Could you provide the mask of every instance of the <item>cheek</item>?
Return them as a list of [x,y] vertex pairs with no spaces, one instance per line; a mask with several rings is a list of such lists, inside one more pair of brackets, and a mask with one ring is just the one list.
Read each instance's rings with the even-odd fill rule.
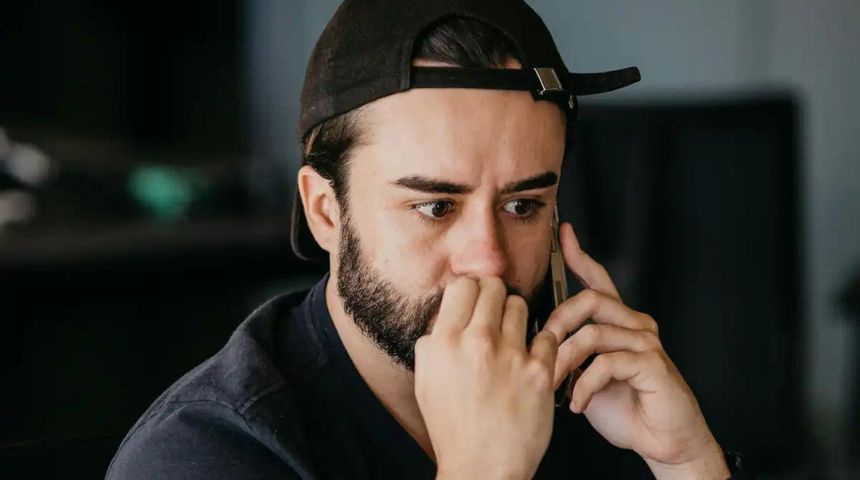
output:
[[509,281],[524,292],[531,292],[544,277],[548,269],[550,249],[550,239],[544,235],[532,234],[524,234],[518,230],[510,232],[508,245],[509,267],[510,274]]
[[372,209],[368,206],[371,202],[362,202],[362,211],[353,214],[355,227],[361,238],[363,251],[373,267],[403,293],[412,296],[423,296],[440,285],[444,276],[446,263],[444,253],[439,246],[443,243],[436,240],[431,229],[422,224],[409,212],[397,207],[382,206]]

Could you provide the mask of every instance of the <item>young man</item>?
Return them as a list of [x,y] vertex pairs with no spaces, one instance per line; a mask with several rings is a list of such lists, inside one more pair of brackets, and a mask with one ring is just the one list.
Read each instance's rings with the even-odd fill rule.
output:
[[[551,223],[564,151],[575,121],[576,95],[609,91],[639,80],[635,68],[601,74],[569,74],[542,20],[521,0],[346,0],[329,23],[313,53],[306,76],[299,127],[306,165],[299,170],[292,243],[299,256],[327,259],[331,272],[309,291],[277,297],[258,309],[241,325],[221,351],[178,381],[151,406],[124,440],[108,472],[108,478],[559,478],[619,475],[623,471],[611,452],[634,451],[656,478],[727,478],[733,475],[692,394],[660,344],[654,319],[625,306],[606,270],[580,249],[571,225],[562,225],[560,237],[565,263],[587,288],[555,308],[531,340],[527,330],[545,292],[552,233]],[[572,370],[578,374],[569,404],[555,410],[554,392]]]

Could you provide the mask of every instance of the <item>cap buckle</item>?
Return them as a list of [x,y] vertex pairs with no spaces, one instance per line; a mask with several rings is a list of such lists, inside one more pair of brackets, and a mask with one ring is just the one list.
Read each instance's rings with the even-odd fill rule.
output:
[[541,90],[537,93],[542,96],[549,92],[555,92],[564,91],[558,76],[553,68],[545,67],[533,69],[537,75],[541,88]]

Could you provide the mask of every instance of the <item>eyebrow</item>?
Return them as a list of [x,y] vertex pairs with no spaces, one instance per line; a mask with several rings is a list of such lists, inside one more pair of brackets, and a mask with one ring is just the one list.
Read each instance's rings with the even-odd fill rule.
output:
[[[392,182],[393,185],[426,193],[461,194],[471,193],[474,189],[473,187],[468,185],[420,176],[404,177]],[[506,184],[501,191],[502,194],[506,194],[548,187],[557,184],[558,178],[556,174],[548,171],[523,180],[516,181]]]
[[559,179],[555,173],[547,171],[547,172],[534,176],[524,180],[512,182],[503,187],[501,193],[506,194],[549,187],[556,184]]

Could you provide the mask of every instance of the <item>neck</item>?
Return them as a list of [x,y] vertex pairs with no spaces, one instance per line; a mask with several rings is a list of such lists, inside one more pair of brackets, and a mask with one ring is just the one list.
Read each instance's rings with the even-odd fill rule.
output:
[[363,334],[349,315],[344,311],[341,299],[337,292],[336,277],[333,272],[326,285],[326,303],[338,334],[349,356],[362,378],[374,394],[393,417],[413,438],[431,459],[435,458],[428,434],[414,394],[414,377],[412,373],[396,363]]

